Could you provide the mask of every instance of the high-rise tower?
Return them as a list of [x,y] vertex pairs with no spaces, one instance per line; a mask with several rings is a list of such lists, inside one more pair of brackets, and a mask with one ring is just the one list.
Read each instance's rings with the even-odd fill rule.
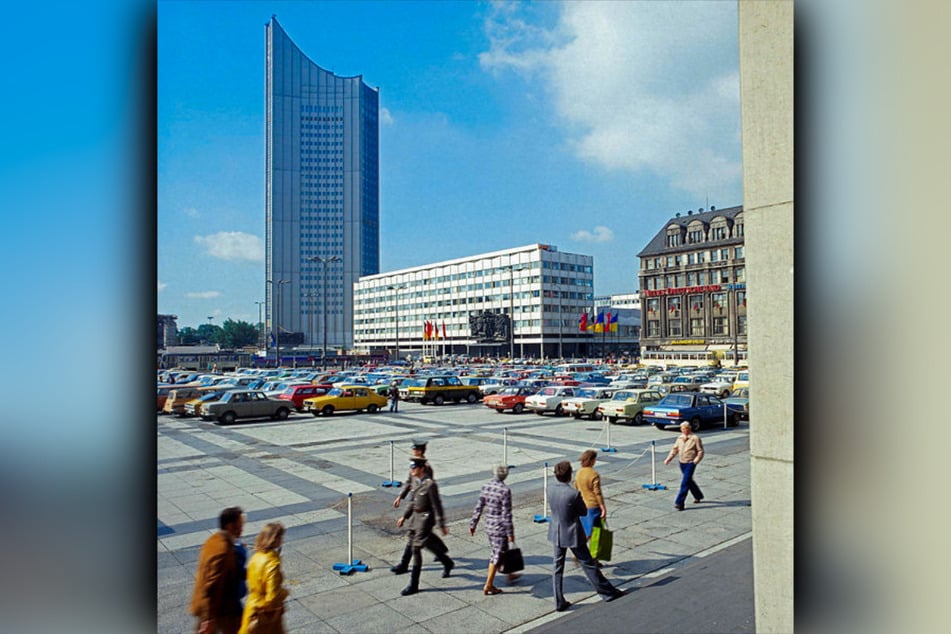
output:
[[340,77],[312,62],[292,41],[273,15],[266,28],[266,294],[268,330],[273,334],[303,333],[303,340],[319,348],[326,342],[328,349],[352,346],[353,284],[359,277],[379,273],[379,131],[378,126],[379,92],[362,82],[362,76]]

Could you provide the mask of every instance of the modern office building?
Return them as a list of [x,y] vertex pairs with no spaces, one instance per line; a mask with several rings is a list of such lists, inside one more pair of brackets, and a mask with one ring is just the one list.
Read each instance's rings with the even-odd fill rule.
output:
[[600,313],[610,316],[614,324],[609,328],[604,329],[602,333],[593,332],[591,343],[592,355],[600,357],[633,358],[640,355],[639,343],[641,324],[640,293],[632,293],[594,297],[594,309],[592,313],[595,317]]
[[718,360],[724,365],[733,365],[735,354],[743,364],[747,357],[747,308],[744,245],[744,217],[742,205],[727,209],[679,213],[668,221],[640,253],[639,278],[643,325],[640,338],[642,363],[663,362],[682,364],[703,364]]
[[266,321],[272,347],[279,332],[281,344],[301,339],[312,347],[345,348],[352,347],[353,283],[360,277],[379,272],[379,176],[378,127],[379,91],[363,83],[362,76],[341,77],[316,65],[296,46],[273,16],[266,27],[266,201]]
[[362,351],[387,353],[392,358],[413,355],[469,355],[474,357],[515,358],[572,357],[587,355],[592,336],[578,330],[579,316],[593,305],[593,257],[561,252],[553,245],[533,244],[525,246],[363,277],[354,285],[354,347]]

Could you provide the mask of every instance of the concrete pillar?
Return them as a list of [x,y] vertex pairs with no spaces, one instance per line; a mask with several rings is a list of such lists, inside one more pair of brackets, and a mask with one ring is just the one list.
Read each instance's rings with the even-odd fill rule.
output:
[[793,422],[793,346],[794,342],[793,299],[794,162],[793,144],[793,3],[789,1],[738,2],[744,199],[748,306],[748,339],[751,394],[751,481],[756,632],[788,633],[793,631],[793,516]]

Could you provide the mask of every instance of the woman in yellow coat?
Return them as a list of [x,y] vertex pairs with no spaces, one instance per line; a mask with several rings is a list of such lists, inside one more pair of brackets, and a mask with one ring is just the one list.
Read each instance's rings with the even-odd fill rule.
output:
[[283,577],[280,567],[280,551],[285,530],[281,523],[268,523],[261,531],[256,540],[254,553],[247,564],[247,585],[248,593],[243,613],[239,634],[284,634],[283,620],[284,602],[289,593],[283,586]]

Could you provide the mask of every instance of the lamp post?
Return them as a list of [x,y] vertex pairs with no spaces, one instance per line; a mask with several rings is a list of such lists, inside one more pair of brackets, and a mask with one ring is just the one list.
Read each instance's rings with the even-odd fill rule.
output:
[[[264,339],[265,347],[265,351],[267,352],[267,341],[263,334],[262,306],[267,303],[264,301],[255,301],[254,303],[258,306],[259,312],[259,344],[261,339]],[[266,353],[265,360],[267,357]]]
[[320,262],[323,267],[323,339],[322,362],[325,367],[326,365],[327,331],[327,264],[331,262],[341,261],[337,254],[329,257],[313,256],[305,259],[309,262]]
[[276,286],[276,296],[274,308],[273,330],[275,342],[276,356],[276,361],[275,368],[280,368],[280,340],[279,342],[280,330],[279,321],[281,302],[281,286],[285,284],[289,284],[290,280],[281,279],[276,281],[270,280],[266,280],[266,282]]
[[398,291],[394,295],[395,313],[395,349],[396,347],[395,357],[398,361],[400,358],[399,333],[399,299],[398,292],[406,287],[402,285],[397,286],[387,286],[387,290]]

